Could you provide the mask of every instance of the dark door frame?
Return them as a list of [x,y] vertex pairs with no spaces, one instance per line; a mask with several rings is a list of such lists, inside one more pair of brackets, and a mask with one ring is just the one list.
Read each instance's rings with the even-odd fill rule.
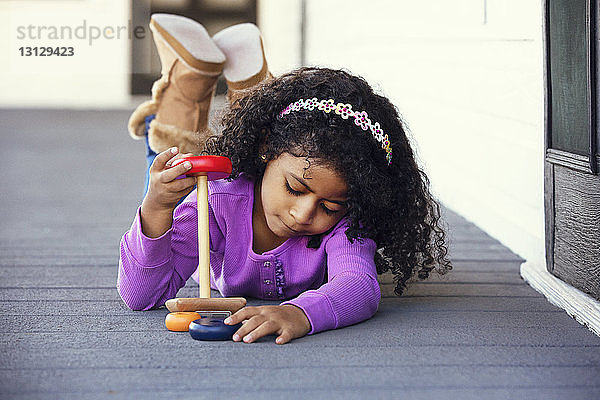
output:
[[598,8],[595,0],[586,0],[586,51],[588,115],[588,131],[589,141],[588,152],[589,156],[585,156],[552,148],[552,138],[550,132],[552,132],[552,97],[550,47],[550,0],[544,0],[543,12],[545,49],[544,50],[544,80],[546,89],[544,102],[545,122],[544,126],[545,136],[545,147],[546,161],[551,163],[565,166],[586,173],[597,174],[600,169],[600,156],[598,156],[597,129],[598,124],[597,119],[599,113],[597,101],[598,83],[597,77],[598,73],[597,54],[597,36]]
[[[600,300],[600,231],[596,223],[600,215],[600,155],[598,151],[598,117],[600,113],[598,106],[598,48],[597,44],[598,0],[544,0],[543,12],[544,64],[544,119],[545,147],[544,186],[546,268],[554,276]],[[553,85],[562,91],[553,99]],[[587,116],[582,119],[583,109]],[[585,38],[579,36],[584,30]],[[556,123],[553,132],[553,118]],[[553,147],[553,137],[557,143]],[[587,155],[585,149],[587,140]]]

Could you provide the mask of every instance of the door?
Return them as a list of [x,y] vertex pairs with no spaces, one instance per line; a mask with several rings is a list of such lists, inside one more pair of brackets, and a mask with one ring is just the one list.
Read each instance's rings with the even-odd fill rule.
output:
[[598,0],[545,0],[544,32],[545,38],[545,129],[546,140],[545,173],[546,256],[548,272],[600,301],[600,177],[597,172],[600,168],[598,118],[598,57],[597,50]]

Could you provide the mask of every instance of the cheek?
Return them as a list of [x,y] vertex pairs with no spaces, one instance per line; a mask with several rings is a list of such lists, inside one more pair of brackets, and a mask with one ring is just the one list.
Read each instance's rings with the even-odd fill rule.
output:
[[275,214],[279,215],[284,211],[287,204],[285,194],[282,194],[280,190],[270,185],[268,186],[263,186],[261,196],[262,196],[263,206],[265,213],[271,214]]
[[320,215],[315,221],[313,225],[316,234],[324,233],[337,224],[344,216],[334,216]]

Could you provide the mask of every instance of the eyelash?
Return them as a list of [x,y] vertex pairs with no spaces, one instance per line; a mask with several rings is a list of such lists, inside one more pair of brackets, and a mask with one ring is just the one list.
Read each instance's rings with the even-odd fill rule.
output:
[[[294,196],[299,196],[303,193],[301,192],[293,190],[287,181],[286,179],[285,186],[288,193]],[[321,206],[323,210],[326,214],[330,216],[335,214],[339,212],[339,210],[331,210],[326,207],[322,204],[321,205]]]

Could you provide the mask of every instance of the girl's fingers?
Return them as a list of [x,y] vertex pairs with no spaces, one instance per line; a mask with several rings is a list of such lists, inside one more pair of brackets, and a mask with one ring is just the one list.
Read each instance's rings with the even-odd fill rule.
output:
[[240,341],[253,330],[257,327],[264,322],[264,319],[257,317],[253,317],[245,322],[240,329],[239,328],[233,336],[233,341]]
[[245,343],[251,343],[259,339],[264,336],[275,333],[280,329],[274,322],[267,320],[254,329],[249,333],[242,338]]
[[292,335],[290,331],[288,330],[284,330],[281,334],[281,335],[276,338],[275,342],[278,344],[284,344],[290,342],[292,339]]
[[185,161],[185,162],[178,164],[175,166],[167,169],[161,172],[159,180],[164,183],[174,181],[178,177],[184,174],[191,169],[192,165],[189,161]]
[[258,307],[250,306],[248,307],[244,307],[233,314],[227,318],[226,318],[224,322],[229,325],[235,325],[247,319],[249,319],[253,316],[259,313]]
[[173,192],[179,193],[180,192],[188,191],[188,190],[193,188],[193,187],[196,183],[196,178],[194,177],[188,177],[184,178],[178,179],[172,181],[172,182],[168,183],[168,189]]
[[155,158],[150,168],[154,171],[160,171],[164,169],[168,161],[174,157],[179,151],[177,147],[172,147],[158,154]]
[[165,165],[167,166],[165,167],[171,167],[172,164],[177,160],[181,158],[185,158],[187,157],[194,156],[194,154],[190,153],[178,153],[175,157],[171,158]]

